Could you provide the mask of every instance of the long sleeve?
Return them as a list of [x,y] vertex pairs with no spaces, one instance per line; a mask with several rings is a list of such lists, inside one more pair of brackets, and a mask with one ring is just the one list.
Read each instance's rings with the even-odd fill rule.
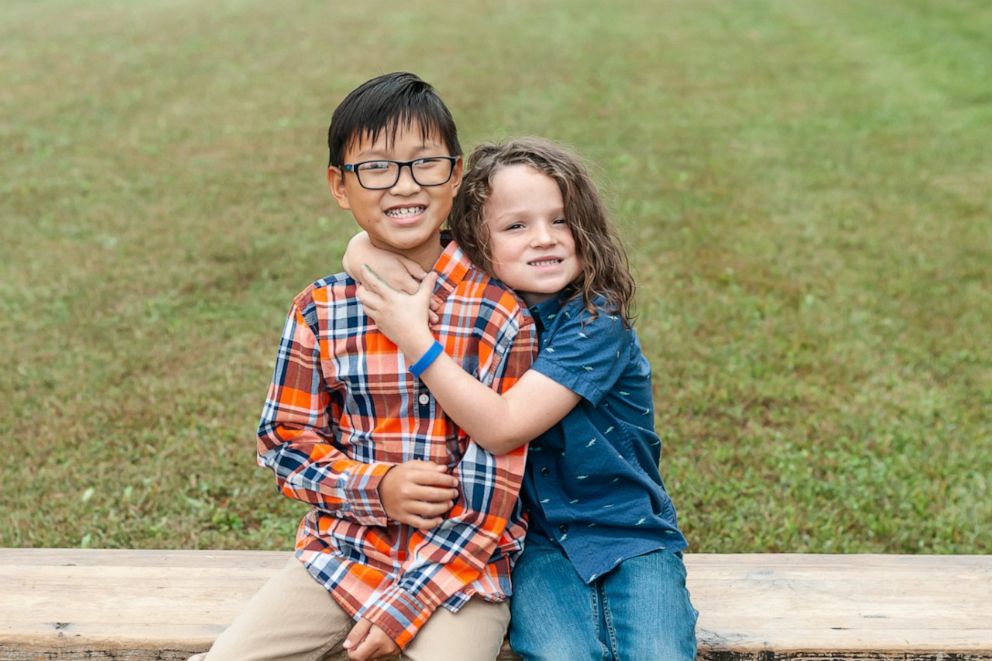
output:
[[[404,562],[402,573],[361,615],[379,626],[401,647],[405,647],[435,610],[451,596],[479,577],[494,554],[501,536],[516,505],[526,458],[526,446],[497,457],[470,441],[452,473],[458,478],[461,497],[441,525],[431,530],[415,530],[411,542],[411,552]],[[489,336],[495,345],[479,351],[480,378],[499,392],[506,390],[526,371],[531,363],[534,347],[532,323],[528,317],[526,332],[520,333],[520,312],[510,320],[490,319]]]
[[294,303],[288,316],[280,342],[273,377],[258,427],[257,446],[258,463],[273,471],[280,491],[284,496],[305,502],[334,515],[367,525],[386,526],[387,520],[378,492],[379,482],[393,464],[381,462],[365,463],[351,459],[335,445],[335,432],[329,412],[330,396],[321,371],[320,348],[314,330],[306,321],[298,303]]

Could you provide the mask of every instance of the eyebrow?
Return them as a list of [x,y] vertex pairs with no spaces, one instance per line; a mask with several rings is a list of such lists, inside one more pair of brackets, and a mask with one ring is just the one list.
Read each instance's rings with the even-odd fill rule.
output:
[[449,156],[445,153],[424,153],[428,151],[433,152],[436,150],[431,149],[421,148],[414,152],[413,158],[409,159],[403,159],[391,158],[392,155],[379,151],[361,152],[355,156],[354,162],[360,162],[374,160],[398,161],[415,160],[422,158]]
[[[493,220],[497,222],[502,222],[507,219],[520,220],[524,216],[528,219],[532,219],[533,215],[533,207],[516,207],[506,211],[502,212],[498,215],[493,216]],[[546,212],[556,217],[551,220],[564,216],[565,210],[563,206],[559,207],[556,206],[537,211],[537,213]]]

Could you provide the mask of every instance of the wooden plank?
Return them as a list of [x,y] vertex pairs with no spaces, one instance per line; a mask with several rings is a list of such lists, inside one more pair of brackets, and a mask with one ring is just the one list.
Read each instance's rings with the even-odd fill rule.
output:
[[690,590],[701,614],[698,629],[701,648],[734,651],[782,650],[836,650],[894,653],[901,650],[986,653],[992,652],[992,556],[936,556],[759,554],[722,556],[687,555]]
[[[942,661],[992,659],[992,556],[926,556],[759,554],[725,555],[687,554],[690,593],[699,612],[700,659],[724,660],[753,659],[938,659]],[[268,577],[285,562],[289,554],[246,551],[180,551],[0,549],[0,659],[183,659],[206,648]]]

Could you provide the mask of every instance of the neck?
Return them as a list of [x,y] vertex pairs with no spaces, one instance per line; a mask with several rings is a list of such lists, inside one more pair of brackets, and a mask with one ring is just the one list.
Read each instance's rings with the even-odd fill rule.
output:
[[529,307],[533,307],[533,306],[558,296],[562,293],[561,292],[547,293],[517,292],[527,305]]

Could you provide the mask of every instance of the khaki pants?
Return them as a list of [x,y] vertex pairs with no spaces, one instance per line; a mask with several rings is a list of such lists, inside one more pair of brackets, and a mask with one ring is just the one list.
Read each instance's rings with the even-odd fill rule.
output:
[[[272,577],[249,602],[228,629],[220,635],[206,656],[198,655],[189,660],[226,661],[268,661],[277,660],[309,661],[346,659],[342,644],[354,622],[337,604],[330,595],[307,571],[301,562],[293,556],[285,567]],[[494,661],[501,648],[510,617],[508,603],[490,603],[474,598],[455,614],[442,607],[436,610],[399,658],[411,661]]]

